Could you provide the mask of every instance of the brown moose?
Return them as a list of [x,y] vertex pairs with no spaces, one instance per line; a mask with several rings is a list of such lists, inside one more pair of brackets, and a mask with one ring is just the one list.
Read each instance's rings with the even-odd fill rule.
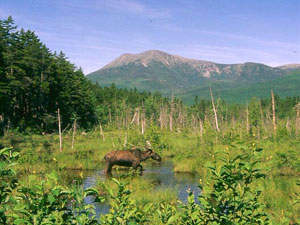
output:
[[151,149],[147,149],[146,151],[142,151],[139,149],[134,149],[132,150],[120,150],[107,153],[104,158],[106,162],[106,166],[105,167],[104,172],[107,176],[111,176],[112,172],[112,167],[115,165],[130,167],[133,167],[136,171],[138,167],[139,168],[140,168],[142,172],[143,168],[140,164],[141,162],[146,160],[150,158],[159,162],[161,161],[161,157]]

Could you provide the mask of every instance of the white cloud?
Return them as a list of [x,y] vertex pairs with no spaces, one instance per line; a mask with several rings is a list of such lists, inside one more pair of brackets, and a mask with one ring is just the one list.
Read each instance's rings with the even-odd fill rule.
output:
[[234,39],[243,41],[248,42],[250,42],[267,46],[285,48],[294,48],[299,49],[299,43],[290,43],[274,40],[264,40],[254,37],[237,34],[228,33],[211,31],[197,31],[204,34],[206,34],[226,38]]
[[212,62],[228,64],[250,62],[263,63],[270,66],[279,66],[284,64],[293,63],[299,63],[299,60],[296,59],[296,56],[291,56],[290,53],[285,53],[280,50],[269,49],[249,48],[231,47],[211,45],[187,45],[183,46],[177,46],[173,48],[178,50],[172,53],[178,54],[185,57],[197,59],[202,60],[212,61]]
[[91,10],[101,10],[108,11],[114,13],[122,13],[124,14],[136,16],[157,19],[166,18],[170,17],[170,11],[165,9],[161,9],[155,8],[144,3],[133,0],[91,0],[89,1],[87,0],[83,6],[81,2],[67,2],[66,4],[70,6],[70,7],[74,7],[85,8]]
[[118,11],[121,12],[143,16],[145,16],[153,18],[162,18],[169,17],[169,11],[156,9],[136,1],[128,0],[107,0],[105,1],[104,2],[104,6],[105,6]]

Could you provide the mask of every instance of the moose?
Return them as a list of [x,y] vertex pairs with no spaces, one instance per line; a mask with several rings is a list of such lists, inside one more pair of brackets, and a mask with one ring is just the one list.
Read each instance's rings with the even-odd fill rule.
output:
[[150,158],[159,162],[161,161],[161,157],[151,149],[149,148],[145,151],[143,151],[139,149],[125,150],[119,150],[107,153],[104,158],[106,162],[106,165],[104,171],[107,177],[112,175],[112,167],[115,165],[130,167],[133,167],[136,171],[139,167],[140,168],[142,173],[143,168],[141,164],[140,163]]

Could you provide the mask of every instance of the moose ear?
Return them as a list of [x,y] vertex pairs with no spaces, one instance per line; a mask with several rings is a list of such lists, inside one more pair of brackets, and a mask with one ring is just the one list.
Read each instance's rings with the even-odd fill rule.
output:
[[146,150],[151,153],[153,152],[153,150],[149,148]]

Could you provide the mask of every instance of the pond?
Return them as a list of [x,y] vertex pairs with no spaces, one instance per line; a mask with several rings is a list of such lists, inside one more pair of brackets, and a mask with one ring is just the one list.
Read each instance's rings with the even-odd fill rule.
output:
[[[173,164],[169,161],[158,163],[148,163],[144,165],[144,170],[142,176],[143,179],[148,179],[156,184],[155,188],[166,188],[171,187],[176,189],[178,193],[178,201],[186,202],[188,195],[187,190],[189,189],[194,192],[195,196],[195,201],[198,202],[197,197],[200,192],[198,185],[199,177],[192,174],[186,173],[173,173]],[[106,178],[103,172],[103,168],[98,170],[88,170],[84,172],[83,177],[84,178],[83,182],[84,188],[96,186],[97,182],[106,180]],[[109,209],[109,205],[105,203],[101,204],[96,204],[96,210],[97,214],[101,213],[102,214],[108,213]],[[89,204],[93,202],[91,198],[87,198],[85,202]],[[126,171],[123,172],[126,173]]]

